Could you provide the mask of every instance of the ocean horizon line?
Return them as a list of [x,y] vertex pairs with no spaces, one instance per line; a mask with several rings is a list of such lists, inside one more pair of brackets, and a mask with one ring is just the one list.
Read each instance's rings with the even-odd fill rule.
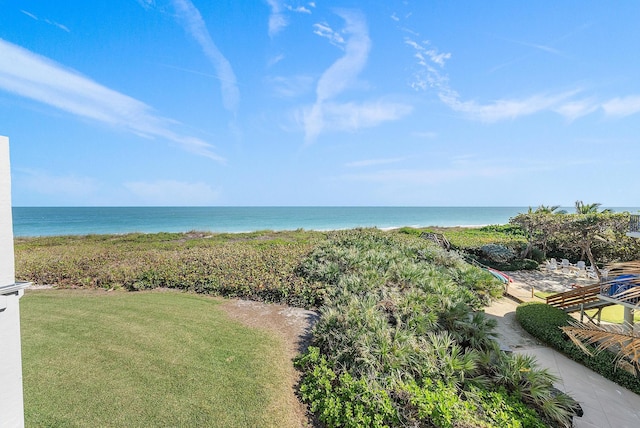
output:
[[[497,207],[493,206],[477,207],[454,207],[380,206],[376,207],[360,206],[264,206],[166,207],[72,207],[12,207],[15,237],[104,234],[176,232],[247,233],[264,230],[283,231],[300,229],[318,231],[325,231],[375,227],[384,230],[405,227],[479,227],[494,224],[507,224],[512,217],[527,211],[529,207]],[[614,208],[614,210],[628,210],[633,208]]]

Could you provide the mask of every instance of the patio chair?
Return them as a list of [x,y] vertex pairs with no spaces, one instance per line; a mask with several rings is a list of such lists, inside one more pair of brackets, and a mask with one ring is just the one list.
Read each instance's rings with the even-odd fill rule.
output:
[[568,259],[562,259],[561,262],[562,272],[564,273],[568,273],[570,272],[569,268],[571,265]]
[[575,272],[577,277],[586,276],[587,274],[586,267],[586,263],[583,261],[578,261],[575,266],[577,270]]
[[558,266],[558,264],[555,258],[551,258],[546,262],[546,266],[547,270],[552,271],[553,271],[557,270]]

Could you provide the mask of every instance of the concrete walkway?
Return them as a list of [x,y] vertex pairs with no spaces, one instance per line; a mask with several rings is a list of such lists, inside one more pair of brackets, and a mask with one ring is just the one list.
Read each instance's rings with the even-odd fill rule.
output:
[[579,428],[640,428],[640,396],[613,382],[544,345],[520,327],[515,318],[515,311],[520,301],[544,301],[536,297],[531,297],[532,284],[536,291],[563,291],[569,288],[572,278],[554,278],[539,272],[532,273],[514,273],[514,283],[509,284],[508,292],[511,297],[501,299],[485,309],[487,316],[495,319],[498,323],[499,341],[502,347],[510,349],[514,352],[528,354],[535,356],[540,367],[547,368],[560,379],[554,386],[567,393],[580,403],[584,412],[583,417],[574,417],[574,427]]
[[[536,300],[542,302],[544,300],[531,297],[531,286],[523,282],[527,278],[518,277],[515,282],[509,285],[509,294],[516,298],[503,298],[485,309],[486,316],[496,319],[500,336],[498,340],[503,348],[509,348],[514,352],[535,355],[540,367],[547,368],[560,379],[554,386],[568,394],[578,401],[584,411],[583,417],[574,417],[574,426],[578,428],[640,428],[640,396],[588,369],[543,344],[523,330],[515,319],[515,310],[519,303],[515,300],[526,301]],[[564,291],[566,285],[551,281],[545,291]]]

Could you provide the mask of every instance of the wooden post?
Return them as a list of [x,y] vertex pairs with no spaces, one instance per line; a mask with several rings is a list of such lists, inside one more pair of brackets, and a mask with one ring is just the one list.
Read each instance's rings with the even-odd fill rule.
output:
[[631,307],[624,306],[624,324],[626,329],[630,330],[630,332],[633,332],[634,320],[634,309],[630,308]]

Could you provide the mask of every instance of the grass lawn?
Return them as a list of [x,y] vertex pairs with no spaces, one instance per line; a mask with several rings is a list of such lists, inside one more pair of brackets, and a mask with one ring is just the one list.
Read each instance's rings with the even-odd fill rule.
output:
[[29,290],[21,300],[21,315],[25,420],[27,426],[76,426],[99,427],[120,426],[137,427],[164,426],[261,427],[293,425],[291,403],[282,397],[289,390],[290,362],[283,358],[285,345],[280,339],[265,332],[251,329],[230,320],[217,307],[221,300],[190,294],[171,292],[141,292],[137,293],[73,290]]
[[[606,322],[613,323],[621,324],[624,320],[624,307],[621,305],[612,305],[602,309],[601,320]],[[634,322],[640,322],[640,313],[636,312],[634,316]],[[588,310],[584,312],[590,315],[588,316],[593,316],[596,312],[596,310]]]
[[553,292],[535,291],[534,294],[534,296],[546,301],[546,298],[549,296],[558,293]]

